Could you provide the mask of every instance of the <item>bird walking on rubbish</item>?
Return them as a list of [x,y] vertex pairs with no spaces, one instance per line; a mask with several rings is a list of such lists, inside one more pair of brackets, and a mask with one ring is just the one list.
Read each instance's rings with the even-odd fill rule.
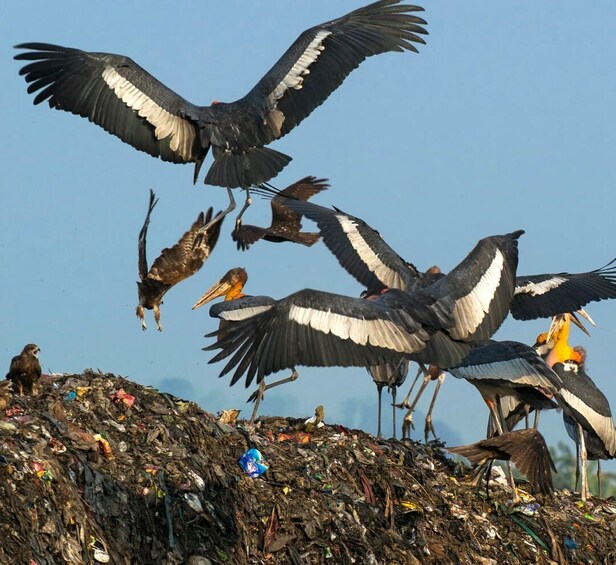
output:
[[217,243],[222,223],[222,218],[211,225],[206,231],[202,233],[202,228],[212,220],[213,208],[209,208],[206,215],[202,211],[189,230],[182,235],[176,244],[169,248],[164,248],[148,270],[147,253],[146,255],[147,235],[151,214],[158,201],[155,196],[154,192],[150,190],[150,195],[148,209],[143,226],[140,231],[138,241],[138,267],[140,279],[137,283],[138,287],[139,304],[136,308],[136,316],[141,319],[142,330],[146,331],[145,314],[144,309],[153,309],[158,331],[162,331],[162,326],[160,322],[160,306],[165,293],[178,283],[195,274],[203,265]]
[[209,106],[194,105],[170,89],[126,56],[86,51],[43,43],[22,43],[15,48],[27,50],[16,55],[15,59],[29,62],[20,71],[29,85],[28,93],[36,93],[34,104],[48,100],[50,107],[67,111],[84,117],[139,150],[173,163],[195,163],[194,182],[211,146],[214,160],[205,177],[205,184],[227,187],[230,203],[223,216],[236,207],[230,188],[246,188],[247,200],[240,216],[250,203],[249,188],[266,182],[278,174],[292,158],[266,146],[288,133],[329,97],[355,68],[368,57],[387,52],[417,51],[415,44],[424,44],[426,21],[414,14],[424,10],[417,6],[401,4],[399,0],[381,0],[304,31],[274,65],[243,98],[231,103],[216,102]]
[[20,395],[27,394],[37,395],[39,391],[39,381],[42,372],[38,356],[40,349],[38,345],[30,343],[25,346],[20,354],[12,358],[9,370],[5,378],[12,381],[14,392]]

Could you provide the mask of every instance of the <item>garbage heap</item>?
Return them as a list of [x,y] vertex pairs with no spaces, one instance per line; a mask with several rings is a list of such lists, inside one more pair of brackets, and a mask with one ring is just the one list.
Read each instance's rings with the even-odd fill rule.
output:
[[60,375],[44,378],[39,396],[10,398],[0,413],[0,564],[104,563],[127,564],[291,563],[296,564],[333,563],[616,563],[616,501],[593,499],[585,505],[571,491],[558,491],[552,499],[524,495],[524,504],[510,508],[511,495],[501,484],[492,485],[489,496],[474,489],[467,480],[468,469],[452,460],[439,445],[378,439],[364,432],[328,424],[320,427],[290,418],[262,418],[252,430],[230,410],[217,417],[188,402],[112,375],[87,371],[81,375]]

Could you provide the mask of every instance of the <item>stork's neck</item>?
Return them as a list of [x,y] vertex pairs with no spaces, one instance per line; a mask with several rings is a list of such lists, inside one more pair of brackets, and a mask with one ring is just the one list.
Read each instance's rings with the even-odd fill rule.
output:
[[228,301],[240,298],[246,296],[242,292],[244,284],[240,282],[233,284],[229,291],[225,294],[225,301]]
[[573,349],[568,343],[570,324],[568,319],[563,325],[558,332],[554,346],[546,359],[546,363],[551,367],[557,363],[563,363],[568,360],[572,360],[581,363],[581,355]]

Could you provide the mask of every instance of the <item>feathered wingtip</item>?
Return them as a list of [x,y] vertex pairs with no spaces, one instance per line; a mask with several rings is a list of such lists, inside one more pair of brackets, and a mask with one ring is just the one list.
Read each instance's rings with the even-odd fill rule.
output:
[[204,180],[205,184],[234,188],[248,188],[254,185],[261,185],[277,175],[293,159],[287,155],[266,147],[252,147],[245,152],[236,154],[231,151],[220,151],[215,153],[215,159]]
[[468,445],[446,448],[450,452],[468,458],[473,465],[479,465],[493,459],[508,461],[509,460],[525,475],[534,489],[543,494],[550,494],[554,491],[552,476],[552,471],[556,472],[555,466],[544,438],[537,430],[533,428],[509,432]]

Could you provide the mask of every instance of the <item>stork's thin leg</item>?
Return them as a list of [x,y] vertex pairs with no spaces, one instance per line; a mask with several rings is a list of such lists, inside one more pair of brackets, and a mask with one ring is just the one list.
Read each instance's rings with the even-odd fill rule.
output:
[[381,425],[382,403],[382,390],[385,384],[381,383],[377,383],[378,404],[377,415],[377,437],[382,437]]
[[259,385],[258,390],[257,388],[255,402],[251,418],[249,423],[252,425],[255,421],[259,406],[264,396],[265,391],[267,387],[266,388],[265,380],[262,380]]
[[248,207],[252,204],[252,200],[250,196],[250,189],[247,188],[245,189],[246,193],[246,197],[245,202],[236,219],[236,226],[239,221],[241,224],[241,219],[244,213]]
[[601,481],[601,470],[600,459],[597,459],[597,472],[598,492],[598,497],[600,498],[602,494]]
[[397,438],[396,431],[396,403],[397,387],[398,386],[394,385],[391,387],[392,403],[392,427],[393,433],[392,437],[395,439]]
[[277,386],[290,382],[295,381],[299,376],[298,372],[293,368],[292,373],[288,378],[281,379],[270,384],[266,385],[264,380],[260,382],[258,389],[253,392],[248,399],[247,402],[255,402],[255,404],[250,422],[252,424],[255,420],[259,405],[263,399],[265,391]]
[[[220,220],[231,212],[236,208],[236,203],[231,189],[227,188],[229,199],[229,204],[227,208],[221,212],[217,214],[214,218],[199,230],[199,234],[204,234],[211,226]],[[197,244],[197,241],[194,243]]]
[[426,374],[427,372],[426,368],[420,363],[417,371],[416,376],[412,383],[408,393],[405,397],[402,402],[396,405],[396,407],[403,408],[409,408],[409,399],[419,378],[422,373]]
[[583,431],[583,430],[580,424],[578,424],[578,433],[580,448],[580,452],[582,472],[581,481],[582,482],[581,489],[581,495],[582,501],[586,501],[588,497],[588,488],[587,465],[587,453]]
[[434,392],[428,411],[426,415],[425,422],[424,435],[426,444],[428,442],[428,438],[430,431],[436,440],[437,436],[432,422],[432,413],[438,393],[445,379],[445,373],[441,372],[437,379],[437,383]]
[[[502,435],[506,424],[499,398],[497,397],[495,402],[491,399],[484,398],[494,417],[496,422],[498,431]],[[517,492],[511,466],[509,460],[506,463],[509,480],[513,495],[512,503],[515,504],[519,503],[520,499]]]
[[580,450],[579,437],[576,441],[576,458],[575,481],[575,485],[574,490],[578,490],[579,486],[580,472]]
[[430,374],[425,374],[421,387],[418,391],[416,396],[412,403],[409,407],[403,421],[403,438],[410,438],[410,429],[413,428],[414,430],[413,419],[413,413],[418,402],[423,392],[428,384],[431,380]]
[[535,409],[535,413],[533,427],[534,429],[538,429],[538,425],[540,417],[540,410],[536,408]]

